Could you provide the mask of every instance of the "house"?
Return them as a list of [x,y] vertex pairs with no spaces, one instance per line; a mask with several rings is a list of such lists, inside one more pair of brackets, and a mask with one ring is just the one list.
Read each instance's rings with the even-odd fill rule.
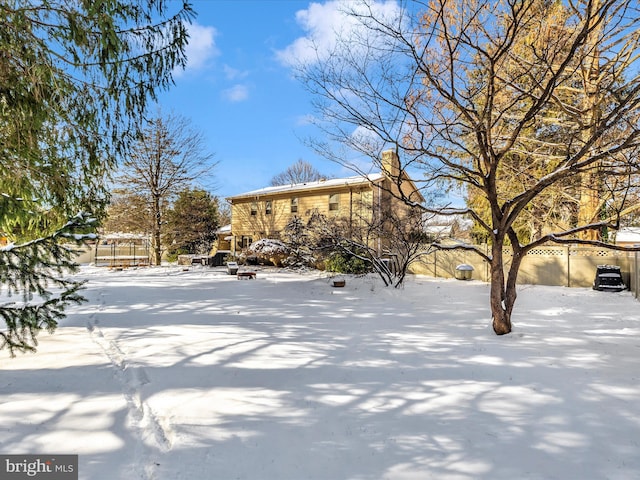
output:
[[222,226],[216,230],[217,241],[215,242],[214,247],[211,252],[211,255],[215,255],[217,251],[224,251],[225,253],[229,253],[231,249],[231,241],[234,239],[231,235],[231,224],[227,224]]
[[386,209],[392,209],[396,215],[408,214],[411,208],[396,197],[402,192],[411,202],[422,203],[424,199],[413,182],[400,168],[399,159],[394,151],[389,150],[382,153],[382,171],[372,175],[322,180],[313,182],[269,187],[248,192],[227,198],[231,206],[231,249],[234,253],[263,238],[282,238],[285,227],[294,216],[306,221],[314,213],[346,220],[348,225],[359,225],[367,222]]
[[445,239],[445,238],[468,242],[472,241],[470,233],[473,226],[473,221],[462,215],[434,215],[429,213],[425,213],[424,218],[424,231],[432,241]]
[[615,244],[620,246],[629,247],[634,247],[640,245],[640,227],[623,227],[615,233]]

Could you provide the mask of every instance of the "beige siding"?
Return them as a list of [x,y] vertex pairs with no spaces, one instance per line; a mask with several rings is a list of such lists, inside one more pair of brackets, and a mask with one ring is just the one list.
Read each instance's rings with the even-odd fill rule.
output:
[[[328,189],[316,192],[312,191],[300,191],[284,194],[278,194],[254,198],[233,199],[232,206],[232,234],[238,239],[242,237],[251,237],[253,241],[263,238],[280,238],[288,222],[295,216],[307,221],[314,212],[331,217],[340,217],[345,218],[355,223],[361,223],[370,220],[372,213],[372,206],[374,195],[370,185],[356,187],[332,189]],[[330,199],[333,195],[337,195],[336,210],[330,210]],[[291,212],[292,198],[297,198],[297,212]],[[271,202],[271,212],[267,213],[268,202]],[[255,209],[255,214],[251,215],[253,205]]]
[[[403,201],[396,198],[401,188],[405,196],[419,204],[423,199],[412,181],[400,172],[398,159],[393,152],[385,152],[383,156],[383,175],[377,175],[372,184],[363,179],[362,183],[346,182],[342,184],[335,183],[331,185],[317,183],[301,189],[299,184],[289,191],[280,189],[271,192],[259,191],[230,198],[232,218],[232,234],[235,240],[231,250],[237,249],[262,238],[282,238],[286,225],[295,215],[306,222],[314,212],[332,218],[344,219],[355,236],[357,227],[363,227],[387,217],[388,212],[402,221],[411,210]],[[375,241],[378,246],[383,247],[384,239],[372,239],[367,236],[367,241]],[[403,181],[399,188],[396,181],[398,175],[402,175]],[[296,198],[296,210],[292,211],[292,198]]]

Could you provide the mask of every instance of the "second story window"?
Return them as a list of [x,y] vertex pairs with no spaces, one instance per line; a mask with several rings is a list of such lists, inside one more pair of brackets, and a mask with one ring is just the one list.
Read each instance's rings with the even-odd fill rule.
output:
[[333,194],[329,196],[329,211],[337,211],[339,206],[339,194]]
[[272,213],[272,202],[271,200],[267,200],[265,203],[265,214],[269,215],[270,214]]
[[257,214],[257,204],[256,202],[252,202],[251,204],[250,211],[250,215],[252,216],[256,216]]
[[299,198],[295,197],[291,199],[291,204],[290,209],[291,207],[291,213],[297,213],[298,211],[298,199]]

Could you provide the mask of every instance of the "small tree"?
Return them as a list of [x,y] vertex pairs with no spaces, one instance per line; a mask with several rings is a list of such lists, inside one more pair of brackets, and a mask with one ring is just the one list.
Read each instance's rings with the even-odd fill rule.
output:
[[414,214],[400,216],[394,209],[389,208],[375,215],[364,217],[355,222],[348,222],[340,218],[330,218],[318,213],[314,214],[308,223],[309,237],[313,238],[313,249],[330,254],[336,252],[347,258],[355,258],[379,275],[385,285],[397,288],[403,284],[410,264],[421,256],[429,253],[433,247],[431,242],[426,243],[424,232],[426,220],[430,215],[421,215],[418,210]]
[[216,232],[219,226],[218,200],[206,191],[197,189],[185,189],[179,193],[178,197],[173,206],[166,214],[167,220],[165,242],[171,255],[183,254],[207,254],[210,250],[217,237]]
[[[209,174],[216,164],[212,162],[213,154],[207,153],[202,133],[194,130],[186,118],[175,115],[159,115],[147,122],[141,136],[134,145],[131,155],[124,160],[120,174],[117,179],[122,191],[128,194],[142,195],[146,198],[150,220],[152,245],[155,265],[160,265],[164,248],[162,239],[166,226],[165,213],[179,193],[196,181],[201,181]],[[141,221],[143,225],[148,222],[148,218]]]

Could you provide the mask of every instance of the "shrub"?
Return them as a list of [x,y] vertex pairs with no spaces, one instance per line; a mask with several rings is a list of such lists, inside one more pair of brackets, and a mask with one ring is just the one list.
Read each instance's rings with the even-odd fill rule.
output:
[[289,248],[281,241],[273,239],[261,239],[251,244],[244,253],[247,263],[252,262],[263,264],[272,264],[276,266],[282,266],[284,261],[289,255]]
[[333,252],[325,261],[325,267],[327,271],[331,272],[349,274],[363,274],[370,271],[369,265],[361,259],[355,256],[340,252]]

